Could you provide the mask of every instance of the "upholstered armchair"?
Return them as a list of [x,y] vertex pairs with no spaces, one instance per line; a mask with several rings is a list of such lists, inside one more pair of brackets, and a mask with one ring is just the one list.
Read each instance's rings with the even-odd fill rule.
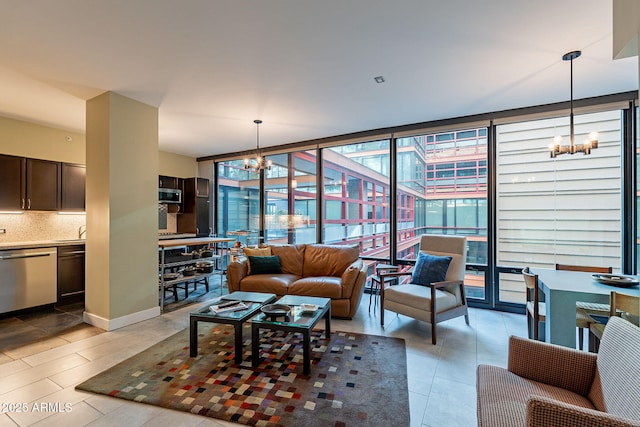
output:
[[[388,310],[432,324],[432,343],[436,345],[436,324],[460,316],[465,316],[465,322],[469,324],[467,305],[464,288],[464,276],[466,269],[466,237],[460,236],[436,235],[423,235],[421,239],[418,258],[414,268],[406,272],[392,272],[380,274],[382,286],[380,297],[380,322],[384,327],[384,311]],[[411,279],[409,283],[389,286],[386,277],[397,277],[411,274]]]
[[595,354],[538,341],[530,340],[514,336],[510,337],[507,368],[482,364],[477,367],[477,415],[478,427],[501,427],[524,426],[538,427],[593,426],[619,426],[623,427],[640,426],[640,405],[638,399],[640,395],[640,328],[614,315],[605,326],[599,354]]

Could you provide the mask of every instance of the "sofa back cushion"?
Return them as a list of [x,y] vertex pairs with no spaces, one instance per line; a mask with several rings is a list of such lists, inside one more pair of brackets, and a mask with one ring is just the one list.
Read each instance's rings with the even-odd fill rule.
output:
[[302,244],[297,245],[270,245],[272,255],[276,255],[280,257],[280,261],[282,273],[287,274],[291,274],[302,277],[303,263],[306,245]]
[[359,258],[359,246],[308,244],[304,252],[303,272],[302,277],[308,277],[329,276],[340,277],[351,264]]
[[640,328],[618,317],[614,316],[609,319],[602,338],[597,358],[597,374],[589,395],[590,400],[598,410],[633,420],[640,423],[640,406],[637,401],[640,394],[640,344]]

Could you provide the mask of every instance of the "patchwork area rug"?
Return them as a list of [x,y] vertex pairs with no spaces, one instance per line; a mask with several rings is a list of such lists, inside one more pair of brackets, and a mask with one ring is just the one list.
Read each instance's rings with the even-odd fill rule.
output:
[[234,364],[234,335],[232,326],[201,323],[199,327],[199,357],[189,358],[189,329],[184,330],[77,386],[78,389],[248,425],[263,426],[334,426],[409,426],[409,410],[405,345],[403,339],[333,331],[330,341],[325,339],[320,331],[313,333],[311,375],[302,375],[302,343],[299,334],[264,331],[260,348],[261,364],[254,369],[251,365],[250,327],[244,327],[244,357],[241,365]]

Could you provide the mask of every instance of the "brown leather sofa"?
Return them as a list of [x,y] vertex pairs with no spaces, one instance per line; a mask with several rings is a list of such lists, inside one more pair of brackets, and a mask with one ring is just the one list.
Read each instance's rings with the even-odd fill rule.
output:
[[227,269],[227,279],[229,292],[242,291],[274,293],[279,296],[288,294],[331,298],[332,317],[352,318],[356,312],[364,289],[367,267],[359,257],[358,246],[307,244],[297,245],[271,245],[271,254],[280,257],[282,274],[250,274],[246,259],[230,263]]

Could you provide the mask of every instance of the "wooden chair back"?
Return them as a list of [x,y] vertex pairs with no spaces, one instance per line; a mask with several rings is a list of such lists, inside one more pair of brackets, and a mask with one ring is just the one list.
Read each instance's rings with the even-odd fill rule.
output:
[[611,309],[610,314],[612,316],[619,314],[627,320],[638,325],[638,321],[640,317],[640,297],[628,295],[612,291],[610,295],[610,305]]
[[575,271],[596,273],[611,274],[612,272],[612,267],[585,266],[561,264],[556,264],[555,267],[556,270],[560,270]]
[[[523,278],[526,286],[526,296],[527,306],[531,304],[533,307],[533,313],[530,312],[528,307],[527,307],[528,325],[528,330],[531,338],[538,340],[538,324],[540,320],[539,299],[538,275],[531,273],[528,267],[525,267],[522,271]],[[531,337],[531,326],[533,326],[533,333]]]

